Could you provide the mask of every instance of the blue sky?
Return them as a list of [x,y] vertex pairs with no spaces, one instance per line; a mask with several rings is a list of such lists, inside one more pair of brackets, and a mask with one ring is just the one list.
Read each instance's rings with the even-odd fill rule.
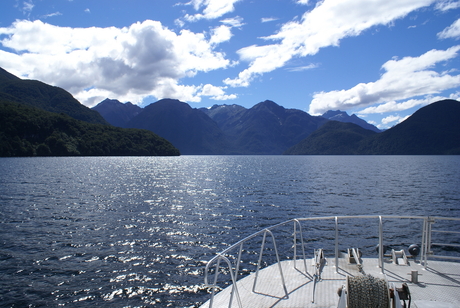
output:
[[287,108],[295,108],[317,115],[332,109],[354,113],[382,129],[395,125],[423,106],[444,98],[460,99],[460,54],[460,1],[450,0],[325,0],[321,1],[307,0],[173,0],[2,0],[0,7],[0,66],[19,77],[39,80],[68,90],[82,103],[91,107],[108,97],[124,102],[129,101],[143,106],[162,98],[174,98],[188,103],[193,107],[207,107],[217,104],[237,104],[249,108],[261,101],[271,100]]

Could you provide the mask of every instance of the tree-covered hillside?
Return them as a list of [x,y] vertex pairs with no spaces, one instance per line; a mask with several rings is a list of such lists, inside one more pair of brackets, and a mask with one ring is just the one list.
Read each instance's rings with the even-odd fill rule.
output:
[[123,156],[180,155],[179,151],[168,141],[147,130],[118,128],[107,125],[90,123],[73,119],[68,115],[49,112],[36,108],[0,99],[0,156]]
[[24,80],[19,78],[0,68],[0,99],[18,103],[39,108],[47,111],[67,114],[73,118],[91,123],[108,124],[99,113],[83,105],[79,102],[68,92],[61,88],[49,85],[36,80]]
[[358,147],[361,141],[369,136],[373,136],[378,133],[371,130],[365,129],[353,123],[333,121],[329,121],[320,128],[312,133],[311,135],[296,145],[288,149],[284,154],[291,155],[316,155],[320,153],[322,155],[347,155],[360,154]]

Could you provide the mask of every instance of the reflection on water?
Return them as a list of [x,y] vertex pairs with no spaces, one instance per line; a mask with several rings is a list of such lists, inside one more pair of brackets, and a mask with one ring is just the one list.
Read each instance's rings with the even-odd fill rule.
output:
[[[460,156],[183,156],[179,157],[127,158],[123,157],[79,158],[0,158],[0,241],[0,305],[7,307],[14,306],[138,306],[149,305],[190,307],[207,299],[207,292],[203,285],[203,266],[216,252],[263,227],[293,218],[309,216],[375,214],[396,215],[435,215],[460,216]],[[321,239],[325,232],[320,227],[311,229],[309,240]],[[369,247],[376,239],[369,234]]]

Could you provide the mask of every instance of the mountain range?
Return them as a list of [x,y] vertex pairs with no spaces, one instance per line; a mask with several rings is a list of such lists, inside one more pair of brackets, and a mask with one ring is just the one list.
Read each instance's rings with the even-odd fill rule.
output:
[[[299,142],[329,120],[324,118],[312,116],[305,112],[294,109],[287,109],[269,100],[259,103],[249,109],[236,105],[216,105],[210,108],[193,109],[187,104],[176,100],[164,99],[147,106],[141,111],[131,109],[130,103],[123,104],[115,100],[105,100],[92,109],[100,113],[111,124],[123,127],[148,129],[167,139],[180,150],[182,154],[208,154],[253,155],[282,154],[285,150]],[[120,123],[121,117],[126,117],[130,119]],[[107,107],[112,104],[112,108]]]
[[364,129],[352,123],[343,123],[332,121],[327,123],[296,145],[287,150],[284,154],[301,155],[347,154],[352,155],[444,155],[460,155],[460,102],[453,100],[442,100],[423,107],[403,122],[383,132],[379,133]]
[[261,102],[248,109],[238,105],[215,105],[209,108],[194,108],[179,100],[164,99],[142,108],[133,104],[106,99],[91,110],[77,101],[67,91],[38,81],[21,79],[0,68],[0,156],[71,155],[179,155],[179,149],[182,154],[248,154],[252,155],[309,154],[321,155],[326,154],[389,154],[460,154],[460,103],[453,100],[443,100],[421,108],[405,121],[383,132],[358,117],[339,110],[326,112],[323,116],[312,116],[301,110],[285,108],[269,100]]
[[178,149],[173,147],[171,143],[148,130],[130,129],[125,129],[112,126],[97,112],[86,107],[73,98],[71,94],[64,90],[38,81],[21,79],[0,68],[0,156],[109,156],[180,155]]
[[[423,107],[407,120],[384,132],[353,114],[349,116],[346,112],[338,110],[326,112],[323,116],[312,116],[303,111],[295,109],[287,109],[269,100],[259,103],[248,109],[238,105],[215,105],[210,108],[194,109],[187,104],[176,100],[165,99],[149,105],[142,109],[135,108],[129,103],[124,104],[116,100],[106,100],[94,107],[111,124],[121,126],[148,129],[171,141],[184,154],[236,154],[259,155],[295,154],[306,155],[322,155],[415,154],[459,154],[460,130],[456,119],[460,117],[457,101],[447,100]],[[129,119],[122,121],[122,117]]]

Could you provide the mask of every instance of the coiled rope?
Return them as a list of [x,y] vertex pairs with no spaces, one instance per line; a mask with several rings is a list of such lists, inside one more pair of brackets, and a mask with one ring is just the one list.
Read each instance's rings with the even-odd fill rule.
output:
[[389,308],[388,288],[387,283],[384,279],[376,278],[370,275],[362,275],[354,277],[349,277],[348,282],[348,308]]

